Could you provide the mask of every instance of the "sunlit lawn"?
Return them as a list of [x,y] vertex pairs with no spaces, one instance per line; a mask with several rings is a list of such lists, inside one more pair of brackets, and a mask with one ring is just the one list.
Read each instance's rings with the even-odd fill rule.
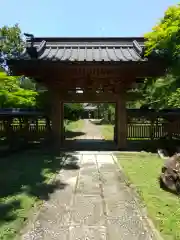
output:
[[101,133],[105,140],[113,140],[114,136],[114,126],[109,124],[105,125],[107,124],[102,124],[104,125],[99,125],[98,128],[100,129]]
[[75,121],[68,121],[66,125],[66,130],[69,131],[82,131],[82,129],[84,126],[84,121],[82,120],[79,120]]
[[68,121],[65,126],[66,132],[66,139],[76,139],[76,138],[85,134],[83,131],[84,125],[84,120],[79,120],[77,121]]
[[140,196],[145,204],[146,204],[149,216],[153,221],[156,227],[161,233],[164,239],[171,240],[180,239],[180,199],[176,196],[161,189],[159,186],[158,178],[163,162],[156,154],[140,153],[120,153],[116,155],[120,164],[124,170],[129,179],[129,181],[135,185]]

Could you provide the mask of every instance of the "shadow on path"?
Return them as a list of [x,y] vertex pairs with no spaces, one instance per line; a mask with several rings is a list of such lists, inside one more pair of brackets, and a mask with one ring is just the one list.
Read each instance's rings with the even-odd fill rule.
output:
[[[26,201],[29,201],[28,196],[33,198],[37,198],[41,200],[48,200],[51,194],[58,189],[63,189],[67,187],[67,183],[54,179],[53,181],[52,177],[62,169],[69,169],[74,170],[78,169],[77,158],[65,152],[59,153],[58,155],[50,151],[40,149],[38,150],[30,151],[25,151],[21,153],[17,153],[0,159],[1,168],[0,169],[0,220],[1,224],[6,222],[15,220],[17,216],[16,212],[21,210]],[[52,179],[52,181],[48,180]]]
[[93,139],[78,139],[76,140],[66,140],[64,145],[64,149],[66,150],[71,149],[73,151],[113,151],[117,150],[117,147],[114,141],[103,140]]
[[68,129],[65,133],[65,138],[74,138],[85,135],[85,132],[77,131],[68,131]]

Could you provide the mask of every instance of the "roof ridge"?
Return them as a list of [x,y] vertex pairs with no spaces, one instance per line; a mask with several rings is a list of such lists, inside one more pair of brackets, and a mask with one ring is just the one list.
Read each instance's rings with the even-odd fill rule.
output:
[[[105,42],[110,41],[114,42],[119,41],[128,41],[133,42],[131,41],[135,40],[143,42],[145,41],[145,38],[143,37],[34,37],[33,40],[35,42],[40,42],[44,40],[47,42],[63,42],[65,41],[70,42],[74,41],[75,42],[82,42],[87,41],[98,42],[96,41],[101,42],[99,41]],[[28,40],[26,41],[31,41],[29,40]]]

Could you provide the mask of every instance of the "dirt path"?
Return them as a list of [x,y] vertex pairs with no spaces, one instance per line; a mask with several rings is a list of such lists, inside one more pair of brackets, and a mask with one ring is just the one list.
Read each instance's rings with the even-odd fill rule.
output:
[[110,153],[81,152],[77,155],[69,154],[64,163],[64,168],[57,176],[57,180],[61,182],[59,189],[55,193],[51,194],[50,199],[44,203],[40,211],[28,226],[24,230],[20,239],[27,240],[100,240],[117,240],[121,239],[128,240],[148,240],[153,239],[151,230],[145,226],[145,222],[137,204],[125,183]]

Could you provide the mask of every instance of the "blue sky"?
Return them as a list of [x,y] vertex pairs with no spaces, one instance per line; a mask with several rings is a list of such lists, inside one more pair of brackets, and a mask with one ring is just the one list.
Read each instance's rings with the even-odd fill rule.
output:
[[0,26],[7,25],[11,26],[18,22],[22,32],[32,33],[36,36],[85,36],[98,36],[102,37],[109,36],[143,36],[143,34],[149,31],[163,15],[164,11],[171,5],[177,4],[180,1],[172,0],[112,0],[108,1],[96,0],[87,1],[79,0],[74,1],[72,0],[32,0],[28,1],[20,0],[1,0]]

